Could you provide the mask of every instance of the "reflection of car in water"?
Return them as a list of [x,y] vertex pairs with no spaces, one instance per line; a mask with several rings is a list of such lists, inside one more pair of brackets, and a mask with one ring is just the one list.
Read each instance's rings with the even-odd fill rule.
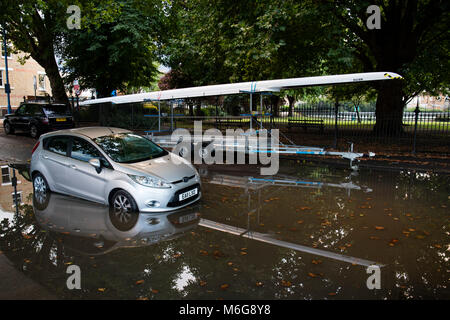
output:
[[54,193],[39,194],[35,193],[33,199],[36,220],[41,227],[61,239],[65,247],[89,255],[106,253],[121,247],[132,247],[145,246],[168,240],[174,239],[195,228],[199,221],[199,206],[189,207],[175,211],[156,214],[138,213],[131,213],[83,200]]

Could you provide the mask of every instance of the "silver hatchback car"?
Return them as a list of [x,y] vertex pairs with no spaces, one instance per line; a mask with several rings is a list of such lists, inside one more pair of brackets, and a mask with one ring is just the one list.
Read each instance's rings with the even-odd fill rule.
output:
[[163,149],[148,139],[124,129],[104,127],[91,127],[62,130],[42,135],[32,150],[31,166],[30,171],[33,183],[34,193],[52,191],[85,199],[112,206],[116,209],[125,211],[158,212],[174,210],[188,205],[195,202],[201,198],[201,187],[200,176],[192,164],[181,157]]

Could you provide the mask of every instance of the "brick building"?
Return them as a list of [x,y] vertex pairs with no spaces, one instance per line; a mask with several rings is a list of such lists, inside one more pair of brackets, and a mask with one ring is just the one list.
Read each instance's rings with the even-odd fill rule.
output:
[[[24,64],[21,64],[18,59],[22,58],[26,55],[21,52],[16,54],[11,52],[9,45],[8,47],[8,71],[9,81],[11,89],[10,98],[11,107],[13,110],[17,108],[23,100],[25,95],[27,97],[36,95],[38,97],[42,97],[51,95],[51,90],[50,83],[44,69],[36,61],[31,58],[27,59]],[[7,95],[5,91],[6,76],[5,61],[3,46],[3,42],[0,41],[1,52],[0,67],[0,117],[7,113]],[[34,89],[34,83],[36,80],[36,93]]]

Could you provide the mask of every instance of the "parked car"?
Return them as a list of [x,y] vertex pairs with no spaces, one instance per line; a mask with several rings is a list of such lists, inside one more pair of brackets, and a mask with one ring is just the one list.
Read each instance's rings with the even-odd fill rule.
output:
[[199,200],[201,196],[201,187],[200,176],[192,164],[181,157],[165,150],[146,138],[124,129],[104,127],[90,127],[56,131],[42,135],[32,150],[32,155],[30,171],[33,183],[34,193],[45,192],[49,190],[101,203],[129,212],[156,212],[173,210],[186,206]]
[[40,134],[54,130],[70,128],[74,127],[73,117],[68,105],[62,104],[40,103],[31,103],[27,102],[21,104],[17,110],[14,113],[5,115],[3,123],[5,134],[14,134],[18,130],[29,132],[32,138],[38,138]]

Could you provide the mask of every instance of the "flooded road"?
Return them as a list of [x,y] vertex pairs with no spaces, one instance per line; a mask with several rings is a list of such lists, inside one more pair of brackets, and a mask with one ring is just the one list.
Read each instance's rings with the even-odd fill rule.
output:
[[[116,215],[105,206],[57,194],[34,198],[34,205],[23,205],[18,216],[8,212],[0,212],[0,250],[15,264],[16,268],[58,297],[67,299],[449,299],[450,176],[412,172],[364,171],[355,174],[348,170],[284,161],[277,177],[258,177],[250,170],[228,170],[227,165],[220,168],[201,167],[203,198],[198,204],[179,211],[161,214]],[[68,290],[68,266],[77,265],[81,271],[81,289]],[[375,264],[379,271],[379,289],[368,289],[376,272],[368,272],[367,267]]]

